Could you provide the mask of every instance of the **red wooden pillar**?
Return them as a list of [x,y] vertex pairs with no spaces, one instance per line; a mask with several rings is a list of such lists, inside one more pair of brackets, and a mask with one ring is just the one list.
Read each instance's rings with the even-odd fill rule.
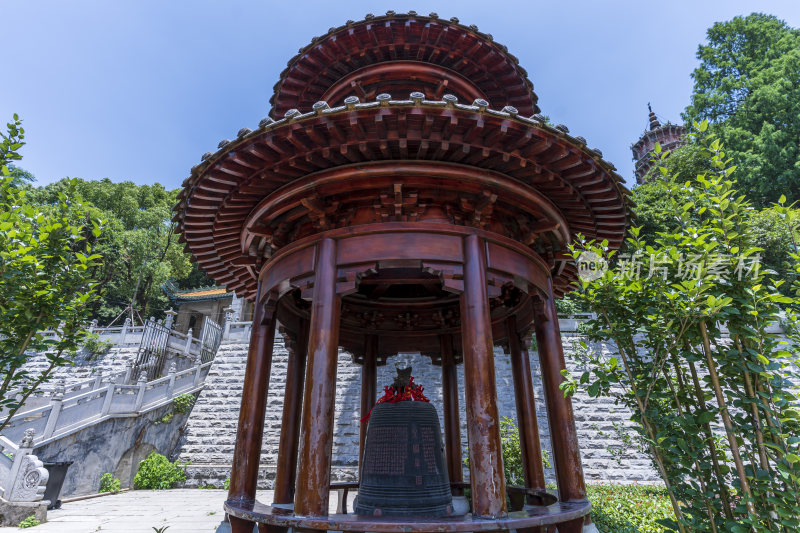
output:
[[[443,411],[446,459],[450,482],[463,482],[459,408],[458,381],[453,346],[453,339],[450,334],[440,335],[440,346],[442,373],[443,405]],[[463,490],[457,489],[454,494],[461,495]]]
[[486,518],[502,517],[507,515],[506,495],[499,426],[492,336],[486,274],[486,254],[484,241],[476,235],[470,235],[464,241],[464,291],[461,297],[461,326],[464,367],[465,389],[473,515]]
[[[586,501],[586,494],[576,430],[570,397],[565,397],[559,386],[563,379],[561,371],[565,369],[565,363],[552,286],[552,280],[548,278],[547,293],[540,298],[536,306],[535,321],[535,330],[547,409],[559,497],[560,501]],[[582,530],[583,518],[557,526],[560,533],[577,533]]]
[[545,486],[544,472],[542,463],[540,442],[529,356],[521,341],[516,325],[516,319],[513,315],[506,320],[506,328],[508,338],[517,414],[517,421],[519,429],[525,484],[528,488],[544,490]]
[[[254,313],[253,325],[247,359],[235,448],[231,473],[228,500],[240,503],[254,501],[256,492],[270,372],[275,330],[275,312],[266,314],[264,304],[260,302],[262,288],[259,286]],[[231,517],[232,533],[252,533],[253,523]]]
[[326,516],[328,512],[331,456],[332,452],[334,414],[340,311],[340,299],[336,291],[336,241],[327,237],[320,242],[317,255],[308,347],[308,356],[304,397],[298,472],[295,497],[295,514],[306,516]]
[[[377,345],[378,339],[377,335],[368,335],[365,339],[365,351],[361,373],[361,396],[360,415],[362,420],[369,414],[376,401],[377,387]],[[367,422],[360,422],[359,449],[359,476],[360,476],[367,430]]]
[[294,353],[290,353],[287,366],[284,400],[274,492],[273,503],[278,504],[291,504],[293,500],[293,492],[296,476],[301,417],[301,409],[304,385],[308,339],[308,320],[301,319],[296,341]]

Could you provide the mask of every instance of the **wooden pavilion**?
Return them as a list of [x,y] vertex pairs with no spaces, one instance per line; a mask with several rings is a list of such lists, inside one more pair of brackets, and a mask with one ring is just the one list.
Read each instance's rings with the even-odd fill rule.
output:
[[[629,215],[626,190],[601,153],[560,125],[551,126],[539,113],[534,88],[515,57],[489,35],[451,19],[390,12],[331,29],[294,56],[275,87],[270,116],[204,156],[184,184],[174,218],[188,250],[211,277],[255,303],[253,332],[248,357],[227,509],[234,532],[250,532],[256,522],[262,531],[307,530],[372,531],[488,531],[509,530],[579,532],[589,512],[571,404],[559,389],[565,366],[554,301],[576,280],[576,267],[566,259],[567,245],[577,233],[620,247]],[[376,401],[376,367],[398,352],[421,352],[442,369],[445,452],[454,492],[471,486],[472,514],[453,518],[382,518],[328,513],[337,357],[340,346],[362,366],[361,411],[365,415]],[[274,501],[269,505],[255,500],[274,333],[279,322],[290,347]],[[507,488],[503,474],[493,356],[495,344],[510,352],[525,472],[525,488]],[[538,347],[558,488],[558,501],[546,494],[528,353],[522,339],[533,329]],[[462,480],[458,403],[466,405],[470,478]],[[509,511],[506,495],[522,491],[524,505]],[[464,364],[465,388],[462,397],[456,381],[456,365]]]

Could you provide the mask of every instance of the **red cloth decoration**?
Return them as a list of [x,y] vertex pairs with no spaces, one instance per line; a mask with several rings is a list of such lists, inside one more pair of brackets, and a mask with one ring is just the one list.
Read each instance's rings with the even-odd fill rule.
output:
[[[423,394],[424,388],[418,385],[414,384],[414,379],[412,375],[407,386],[398,388],[393,386],[385,386],[383,396],[377,400],[376,405],[382,403],[396,403],[404,401],[420,401],[429,402],[429,399]],[[372,407],[368,414],[361,419],[361,423],[368,422],[372,411]]]

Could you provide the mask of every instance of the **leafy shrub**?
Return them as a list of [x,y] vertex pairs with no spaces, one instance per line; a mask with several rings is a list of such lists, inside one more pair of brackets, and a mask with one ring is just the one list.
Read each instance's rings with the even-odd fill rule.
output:
[[196,397],[192,394],[183,394],[176,397],[173,401],[173,409],[175,413],[184,414],[189,413],[193,406]]
[[[524,471],[522,461],[521,445],[518,428],[513,419],[503,416],[500,422],[501,444],[502,449],[505,479],[508,485],[524,485]],[[542,461],[544,468],[551,467],[549,454],[546,450],[542,450]]]
[[592,504],[592,520],[601,533],[658,533],[669,531],[659,524],[659,520],[674,520],[674,515],[668,495],[665,488],[658,486],[591,484],[587,486],[588,496]]
[[[660,486],[630,485],[613,485],[597,484],[587,486],[588,496],[592,504],[592,518],[601,533],[659,533],[667,530],[656,521],[675,519],[666,489]],[[501,440],[504,468],[507,484],[512,485],[520,485],[524,483],[524,474],[518,428],[512,419],[504,416],[500,422]],[[543,455],[542,461],[545,467],[550,467],[549,453],[542,449]],[[555,488],[548,485],[549,490]]]
[[[617,348],[613,358],[592,349],[588,367],[579,380],[591,397],[608,396],[632,409],[635,425],[665,484],[681,532],[718,531],[800,531],[800,401],[792,384],[799,380],[800,292],[793,298],[778,291],[785,280],[775,279],[775,272],[760,268],[760,248],[754,247],[750,204],[733,187],[732,168],[718,139],[694,135],[705,151],[711,170],[680,186],[681,194],[668,196],[675,222],[656,234],[651,243],[641,239],[639,228],[631,228],[624,255],[616,256],[607,243],[579,240],[572,257],[589,250],[616,266],[595,280],[584,280],[576,293],[598,316],[589,323],[589,341],[613,341]],[[800,224],[782,196],[772,208],[794,243],[800,241]],[[575,387],[567,371],[563,388],[567,394]],[[656,159],[663,160],[667,155],[655,144]],[[771,327],[781,321],[785,331],[779,335]],[[793,253],[794,268],[800,268],[800,255]],[[707,122],[695,125],[701,134],[707,130]],[[667,167],[657,167],[669,179]]]
[[227,491],[230,487],[230,477],[226,478],[223,484],[223,488]]
[[105,355],[114,346],[114,342],[101,341],[98,335],[94,334],[90,334],[86,336],[83,347],[92,359]]
[[101,476],[100,481],[99,493],[110,492],[116,492],[120,490],[121,486],[121,481],[113,476],[111,473],[106,473]]
[[134,478],[133,483],[135,489],[156,489],[158,490],[169,489],[186,480],[186,475],[185,464],[176,461],[172,463],[164,456],[156,452],[152,452],[145,460],[141,461],[138,471]]
[[34,515],[30,515],[19,523],[18,526],[20,528],[27,528],[34,527],[40,525],[40,521],[36,519]]
[[171,422],[174,417],[174,413],[173,412],[169,412],[159,419],[154,422],[154,425],[163,424]]

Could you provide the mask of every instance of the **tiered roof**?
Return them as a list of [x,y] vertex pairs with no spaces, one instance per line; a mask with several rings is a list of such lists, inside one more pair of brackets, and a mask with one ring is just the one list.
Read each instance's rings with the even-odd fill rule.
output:
[[[235,140],[223,140],[215,153],[206,153],[183,184],[175,216],[182,239],[202,268],[219,283],[248,298],[255,295],[258,266],[289,239],[301,238],[311,225],[320,229],[320,217],[325,218],[324,229],[358,222],[336,216],[336,204],[329,205],[311,189],[308,198],[280,204],[280,210],[253,217],[254,208],[287,184],[332,169],[391,162],[440,162],[513,178],[558,212],[549,214],[531,210],[513,215],[514,205],[506,206],[508,235],[531,246],[551,263],[557,293],[564,293],[576,277],[575,269],[565,261],[565,244],[579,232],[589,238],[606,239],[614,249],[622,244],[629,215],[628,192],[612,165],[580,136],[573,136],[564,125],[549,125],[538,112],[532,86],[515,58],[488,36],[455,21],[390,12],[384,17],[373,17],[330,30],[292,59],[276,87],[271,116],[263,119],[255,130],[241,128]],[[493,106],[484,97],[465,102],[449,91],[441,97],[427,79],[388,78],[389,87],[402,89],[419,82],[420,90],[388,93],[383,91],[366,101],[342,88],[358,92],[355,86],[339,82],[366,68],[361,89],[373,91],[395,57],[402,63],[414,57],[432,68],[407,71],[428,73],[461,65],[465,83],[462,92],[479,91],[492,99]],[[327,93],[348,94],[342,101],[314,100]],[[457,213],[450,215],[455,224],[472,224]],[[499,201],[515,203],[508,195]],[[553,220],[566,220],[566,224],[552,224]]]

